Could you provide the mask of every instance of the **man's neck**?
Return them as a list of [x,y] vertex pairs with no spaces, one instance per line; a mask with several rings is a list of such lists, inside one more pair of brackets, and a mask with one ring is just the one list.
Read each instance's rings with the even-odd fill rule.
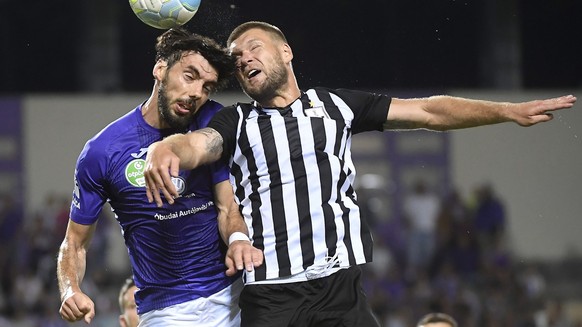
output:
[[275,96],[265,101],[256,101],[260,106],[264,108],[285,108],[289,106],[301,96],[301,92],[299,88],[292,88],[282,92],[278,92]]
[[163,127],[160,122],[159,111],[158,113],[157,93],[155,97],[153,93],[150,97],[142,106],[141,111],[143,117],[146,122],[153,127],[158,129],[162,129]]

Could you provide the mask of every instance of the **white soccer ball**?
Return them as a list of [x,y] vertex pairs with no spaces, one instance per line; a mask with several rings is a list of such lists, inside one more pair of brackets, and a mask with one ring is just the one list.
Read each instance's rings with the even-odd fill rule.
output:
[[195,15],[198,10],[201,0],[129,0],[129,3],[136,16],[143,22],[153,27],[160,29],[169,29],[173,27],[181,26],[190,20]]

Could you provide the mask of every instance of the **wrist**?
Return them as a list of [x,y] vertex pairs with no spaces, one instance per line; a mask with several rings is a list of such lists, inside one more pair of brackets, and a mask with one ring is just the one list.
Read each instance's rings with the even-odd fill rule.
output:
[[65,288],[61,296],[61,302],[63,302],[73,295],[75,292],[71,286],[69,286]]
[[233,232],[229,237],[228,245],[230,246],[233,242],[242,240],[251,242],[250,241],[249,237],[245,234],[241,232]]

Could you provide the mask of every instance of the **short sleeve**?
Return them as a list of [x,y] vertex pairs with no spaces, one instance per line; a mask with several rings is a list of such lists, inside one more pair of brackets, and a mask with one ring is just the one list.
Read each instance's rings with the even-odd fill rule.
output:
[[225,107],[216,113],[207,126],[212,128],[218,132],[223,137],[223,146],[222,161],[227,162],[234,152],[236,142],[237,124],[238,126],[239,115],[235,106],[228,106],[230,107]]
[[90,140],[85,146],[77,161],[74,176],[74,188],[72,198],[70,217],[76,223],[87,225],[93,224],[98,218],[103,206],[108,198],[104,187],[106,172],[106,156],[102,154],[103,148],[94,144]]
[[391,101],[391,97],[381,94],[354,90],[342,89],[335,90],[328,90],[338,96],[351,108],[354,114],[354,119],[352,123],[352,133],[355,134],[367,131],[383,131],[384,125],[387,119],[388,112]]

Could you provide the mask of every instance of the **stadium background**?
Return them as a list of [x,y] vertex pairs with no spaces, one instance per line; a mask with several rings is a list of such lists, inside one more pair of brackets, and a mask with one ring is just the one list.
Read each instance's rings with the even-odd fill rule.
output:
[[[19,3],[0,1],[5,8],[0,14],[0,58],[3,65],[0,82],[0,189],[3,199],[1,222],[8,221],[6,208],[17,208],[10,214],[23,220],[14,234],[3,233],[2,250],[3,267],[0,303],[0,314],[9,326],[59,325],[53,264],[60,231],[54,221],[60,204],[68,202],[75,159],[87,139],[113,119],[130,110],[150,94],[153,41],[160,32],[139,22],[124,1],[105,0],[97,2],[38,2],[25,18],[12,13],[24,13]],[[581,23],[576,17],[582,6],[578,1],[383,1],[369,1],[364,5],[341,1],[297,1],[289,3],[254,1],[203,1],[198,15],[186,26],[223,41],[234,26],[249,19],[266,20],[283,28],[295,53],[294,67],[302,88],[319,85],[376,90],[403,97],[441,93],[495,100],[524,100],[572,93],[580,97],[582,88]],[[423,177],[441,197],[456,189],[470,206],[477,186],[491,184],[508,211],[504,242],[517,271],[534,264],[547,282],[544,299],[534,313],[542,312],[548,300],[559,301],[574,325],[579,318],[580,284],[575,277],[581,272],[580,201],[582,154],[582,115],[579,102],[574,110],[557,114],[553,122],[523,130],[509,124],[448,133],[375,133],[354,139],[354,152],[359,175],[369,177],[360,183],[364,202],[367,187],[380,196],[372,213],[379,222],[377,239],[392,236],[382,231],[389,223],[402,220],[401,201],[416,178]],[[86,284],[99,301],[97,325],[110,326],[116,314],[115,293],[127,270],[126,256],[116,223],[109,218],[89,255],[90,272]],[[234,85],[216,98],[226,104],[246,99]],[[52,238],[29,230],[38,224],[53,230]],[[20,283],[31,298],[38,291],[38,299],[24,300],[16,294]],[[34,247],[41,243],[40,261],[29,266]],[[413,321],[414,315],[389,308],[394,316],[402,315]],[[63,15],[45,17],[59,7]],[[22,282],[15,277],[30,277]]]

